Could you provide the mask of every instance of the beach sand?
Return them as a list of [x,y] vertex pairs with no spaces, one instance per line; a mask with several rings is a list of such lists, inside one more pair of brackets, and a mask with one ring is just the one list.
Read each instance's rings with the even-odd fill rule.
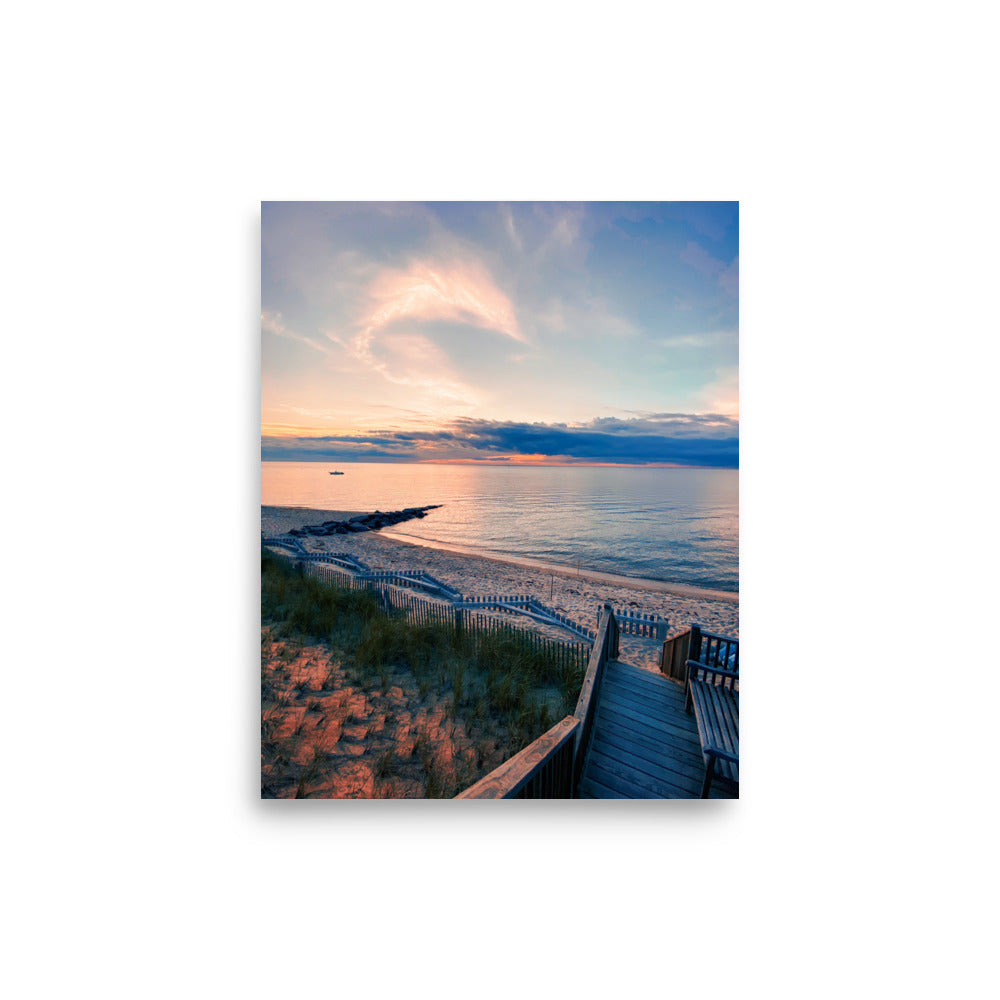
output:
[[[735,637],[739,635],[739,596],[657,581],[646,581],[585,570],[579,571],[527,560],[494,558],[451,549],[432,548],[377,531],[318,537],[303,536],[300,540],[307,551],[351,554],[378,571],[423,570],[464,594],[531,594],[543,603],[585,626],[594,629],[603,603],[637,613],[652,614],[669,621],[671,634],[696,623],[710,631]],[[364,511],[337,511],[261,506],[261,527],[266,536],[280,535],[293,527],[349,518]],[[629,636],[621,636],[621,658],[644,669],[659,673],[660,642]],[[399,530],[414,527],[404,523]]]

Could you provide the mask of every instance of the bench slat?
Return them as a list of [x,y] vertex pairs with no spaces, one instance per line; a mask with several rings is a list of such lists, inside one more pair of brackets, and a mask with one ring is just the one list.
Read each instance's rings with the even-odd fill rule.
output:
[[738,757],[738,708],[735,696],[714,685],[693,681],[691,685],[693,701],[700,734],[705,749],[727,753]]
[[713,685],[707,689],[708,701],[710,709],[713,738],[712,747],[729,753],[738,755],[738,725],[735,718],[736,704],[732,696],[723,693],[723,689]]
[[[738,743],[738,693],[711,681],[690,677],[689,689],[700,739],[707,766],[713,767],[716,776],[738,783]],[[709,781],[706,776],[706,786],[703,795],[707,793]],[[709,765],[709,757],[715,763]]]

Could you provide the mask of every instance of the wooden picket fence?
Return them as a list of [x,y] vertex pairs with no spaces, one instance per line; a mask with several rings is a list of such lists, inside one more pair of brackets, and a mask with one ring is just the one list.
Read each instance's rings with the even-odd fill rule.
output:
[[387,575],[377,579],[353,574],[337,566],[322,562],[309,561],[303,564],[304,571],[320,579],[351,590],[363,590],[376,594],[387,612],[401,613],[410,624],[427,625],[442,625],[462,630],[471,636],[504,635],[516,637],[533,651],[543,653],[555,659],[560,667],[585,667],[591,654],[592,643],[588,641],[565,641],[540,635],[534,630],[516,627],[506,620],[451,603],[433,602],[408,592],[388,581]]
[[[412,623],[453,623],[460,628],[464,622],[492,621],[491,630],[502,626],[493,615],[520,615],[541,624],[570,632],[576,641],[550,640],[529,631],[524,634],[535,636],[539,642],[549,642],[553,648],[584,646],[590,650],[596,632],[526,594],[463,595],[423,570],[375,571],[356,557],[346,553],[317,553],[307,551],[298,539],[293,537],[264,537],[262,532],[262,545],[283,547],[311,574],[351,589],[365,589],[379,593],[384,604],[405,612]],[[669,633],[669,622],[655,615],[636,610],[612,609],[620,634],[665,641]],[[424,590],[442,603],[424,601],[410,593],[412,589]],[[477,619],[473,613],[487,611],[494,613]],[[604,610],[599,608],[598,620]]]

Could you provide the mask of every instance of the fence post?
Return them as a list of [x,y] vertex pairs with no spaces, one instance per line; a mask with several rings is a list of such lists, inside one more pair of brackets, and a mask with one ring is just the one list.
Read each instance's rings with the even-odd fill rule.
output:
[[692,624],[691,629],[691,634],[688,659],[701,660],[701,651],[702,640],[701,627],[697,624]]
[[606,639],[607,645],[607,659],[617,659],[619,654],[619,627],[612,606],[608,603],[604,603],[604,610],[610,613],[611,619],[611,626],[608,631]]
[[461,635],[463,631],[464,626],[463,617],[464,619],[463,608],[456,606],[454,606],[454,623],[457,635]]

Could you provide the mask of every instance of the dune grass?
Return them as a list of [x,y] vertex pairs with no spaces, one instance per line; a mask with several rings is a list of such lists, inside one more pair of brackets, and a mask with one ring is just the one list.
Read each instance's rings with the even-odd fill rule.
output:
[[[374,593],[338,587],[302,573],[291,560],[261,549],[262,621],[273,635],[300,649],[304,641],[322,644],[341,660],[351,681],[366,690],[388,692],[396,671],[402,670],[411,675],[422,699],[432,695],[445,700],[448,717],[460,721],[478,748],[475,768],[464,767],[461,774],[445,774],[424,741],[415,746],[425,767],[427,797],[451,796],[480,778],[488,769],[519,751],[573,709],[583,678],[583,667],[568,666],[546,650],[536,648],[525,635],[510,627],[490,632],[459,630],[450,624],[411,624],[399,613],[385,610]],[[262,675],[262,704],[273,706],[284,678]],[[376,778],[389,780],[395,756],[383,750],[376,762]],[[265,718],[262,722],[262,751],[277,752]],[[291,660],[287,644],[281,658]]]

